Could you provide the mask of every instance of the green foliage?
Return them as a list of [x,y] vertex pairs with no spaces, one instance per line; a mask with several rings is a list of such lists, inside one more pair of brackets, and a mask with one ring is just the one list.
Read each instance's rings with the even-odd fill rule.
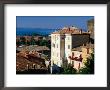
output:
[[22,44],[19,40],[16,42],[16,46],[17,44],[18,46]]
[[46,46],[50,48],[51,46],[51,42],[50,42],[46,40],[40,40],[39,45],[42,46]]
[[31,37],[30,45],[35,45],[36,44],[34,38],[34,36]]
[[27,40],[26,45],[31,45],[29,41],[28,42]]
[[[51,48],[51,41],[49,40],[44,40],[42,39],[36,40],[33,38],[39,34],[33,33],[31,39],[29,40],[25,40],[27,39],[23,36],[19,38],[21,39],[17,41],[16,44],[16,45],[20,46],[18,45],[33,45],[46,46],[49,48]],[[44,35],[43,37],[45,37]]]
[[94,74],[94,54],[92,52],[91,56],[87,59],[87,62],[85,62],[85,67],[84,67],[79,70],[79,74]]
[[41,40],[40,42],[40,46],[46,46],[48,42],[45,40]]
[[26,42],[26,41],[25,37],[20,37],[20,42],[23,46]]
[[64,70],[63,70],[62,74],[76,74],[77,72],[78,71],[69,64],[67,67],[63,67]]

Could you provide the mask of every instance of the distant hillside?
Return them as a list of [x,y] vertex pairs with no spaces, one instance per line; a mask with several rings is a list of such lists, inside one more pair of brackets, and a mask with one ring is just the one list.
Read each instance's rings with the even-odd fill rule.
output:
[[55,31],[55,29],[49,29],[35,28],[16,28],[16,35],[31,35],[35,34],[42,35],[48,35]]

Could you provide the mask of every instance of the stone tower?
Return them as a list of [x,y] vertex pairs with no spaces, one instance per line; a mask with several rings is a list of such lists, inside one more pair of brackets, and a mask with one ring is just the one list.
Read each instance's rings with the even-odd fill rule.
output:
[[93,40],[94,38],[94,19],[91,19],[87,21],[87,26],[89,34],[90,32],[90,36]]

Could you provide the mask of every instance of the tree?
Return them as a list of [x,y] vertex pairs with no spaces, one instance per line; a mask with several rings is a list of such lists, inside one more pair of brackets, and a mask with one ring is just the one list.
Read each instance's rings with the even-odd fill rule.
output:
[[85,67],[82,67],[79,71],[80,74],[94,74],[94,54],[93,52],[89,58],[87,58],[87,62],[84,63]]
[[30,41],[28,41],[27,40],[26,45],[30,45]]
[[67,67],[63,67],[63,71],[62,74],[76,74],[77,72],[78,71],[74,68],[73,68],[71,64],[67,64],[69,65]]
[[34,36],[31,37],[30,45],[35,45],[36,44],[35,41]]
[[19,46],[21,45],[21,43],[19,39],[17,42],[16,40],[16,45]]
[[20,43],[24,45],[25,45],[26,41],[25,37],[20,37]]
[[47,43],[49,43],[45,40],[41,40],[40,42],[40,46],[47,46]]

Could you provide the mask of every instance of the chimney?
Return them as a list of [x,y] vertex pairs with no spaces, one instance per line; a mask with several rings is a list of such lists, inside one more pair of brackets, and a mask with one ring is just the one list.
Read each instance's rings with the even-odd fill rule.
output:
[[80,34],[82,34],[82,28],[80,31]]
[[70,27],[68,29],[70,32]]

